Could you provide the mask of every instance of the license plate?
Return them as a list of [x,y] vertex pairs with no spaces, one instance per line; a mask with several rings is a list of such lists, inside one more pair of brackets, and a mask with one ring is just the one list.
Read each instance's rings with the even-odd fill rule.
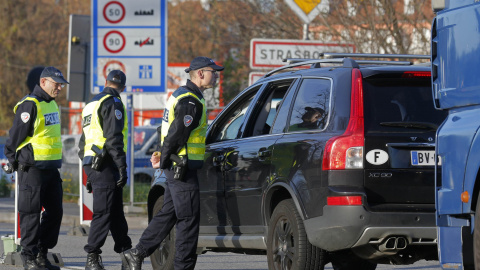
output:
[[[411,164],[415,166],[434,166],[436,160],[435,151],[411,151]],[[441,165],[441,159],[438,160],[438,165]]]

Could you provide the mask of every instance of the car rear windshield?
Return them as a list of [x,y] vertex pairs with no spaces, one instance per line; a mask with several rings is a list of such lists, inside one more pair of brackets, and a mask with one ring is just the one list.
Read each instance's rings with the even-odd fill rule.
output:
[[433,106],[431,84],[430,77],[424,78],[388,78],[381,76],[384,78],[369,78],[363,80],[364,96],[365,128],[365,133],[390,132],[397,132],[435,131],[447,116],[447,112],[436,110]]

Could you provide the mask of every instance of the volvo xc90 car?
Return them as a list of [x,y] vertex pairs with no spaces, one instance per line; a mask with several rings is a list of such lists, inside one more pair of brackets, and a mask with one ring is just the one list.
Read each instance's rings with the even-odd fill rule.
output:
[[[321,269],[330,261],[335,269],[375,269],[378,264],[410,264],[422,259],[437,260],[436,244],[434,172],[435,163],[441,164],[434,155],[435,133],[447,114],[434,109],[431,92],[430,67],[425,65],[413,65],[408,61],[353,60],[354,57],[385,57],[380,55],[354,55],[328,54],[334,59],[292,60],[290,65],[272,71],[235,97],[209,127],[207,135],[205,164],[199,172],[201,220],[198,251],[224,251],[267,255],[269,269]],[[172,269],[175,233],[173,229],[170,235],[151,257],[154,269]],[[148,211],[150,219],[161,208],[165,183],[164,175],[157,174],[150,190]],[[429,58],[425,56],[397,55],[393,58]],[[311,66],[303,69],[290,69],[300,66]]]

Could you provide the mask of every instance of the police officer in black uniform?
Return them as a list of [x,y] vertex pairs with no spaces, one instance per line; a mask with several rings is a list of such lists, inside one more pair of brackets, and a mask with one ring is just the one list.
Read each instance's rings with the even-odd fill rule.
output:
[[[45,67],[42,72],[39,80],[32,93],[24,97],[14,108],[15,115],[13,125],[9,132],[9,138],[6,143],[4,152],[10,163],[3,168],[8,174],[18,170],[18,209],[20,217],[22,256],[25,269],[33,270],[42,269],[61,269],[53,264],[47,259],[48,250],[56,246],[63,215],[62,199],[63,199],[62,181],[58,170],[62,164],[62,148],[59,112],[55,99],[67,82],[60,71],[54,67]],[[43,206],[44,212],[39,219]]]
[[163,118],[161,141],[161,156],[153,154],[151,158],[153,167],[160,167],[164,170],[167,180],[163,207],[152,219],[144,232],[135,248],[122,253],[122,260],[129,270],[140,270],[143,259],[153,253],[176,224],[176,237],[175,244],[176,248],[174,265],[176,269],[194,269],[197,257],[196,252],[198,239],[200,215],[199,211],[199,185],[196,171],[202,167],[205,150],[206,118],[206,107],[202,92],[206,89],[214,87],[218,77],[218,71],[225,69],[206,57],[196,57],[185,71],[191,75],[186,85],[176,90],[168,99]]
[[86,188],[89,193],[93,192],[93,218],[91,222],[88,242],[84,249],[88,254],[85,270],[97,270],[104,269],[101,259],[101,248],[104,244],[109,230],[115,242],[114,251],[120,253],[132,247],[131,240],[128,234],[128,225],[124,216],[122,190],[127,181],[127,165],[126,161],[127,141],[127,124],[126,111],[119,94],[125,90],[126,76],[121,70],[112,70],[107,77],[104,90],[93,98],[85,107],[82,112],[83,124],[83,133],[79,143],[79,156],[83,162],[83,167],[87,176]]

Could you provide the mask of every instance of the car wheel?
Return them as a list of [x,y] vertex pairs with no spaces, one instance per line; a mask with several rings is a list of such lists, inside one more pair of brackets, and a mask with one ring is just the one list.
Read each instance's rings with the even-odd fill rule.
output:
[[[162,242],[157,250],[156,250],[150,255],[150,259],[154,270],[174,270],[175,242],[175,226],[170,232],[170,233]],[[152,216],[153,216],[160,211],[163,205],[164,195],[161,195],[157,200],[154,205],[153,210]]]
[[332,265],[334,270],[349,270],[353,269],[358,270],[375,270],[378,264],[360,258],[350,251],[346,251],[344,252],[339,252],[332,255]]
[[267,259],[269,269],[283,270],[318,269],[323,270],[326,263],[327,256],[325,251],[310,244],[307,238],[303,222],[292,200],[288,199],[280,202],[274,211],[270,220],[267,241]]

